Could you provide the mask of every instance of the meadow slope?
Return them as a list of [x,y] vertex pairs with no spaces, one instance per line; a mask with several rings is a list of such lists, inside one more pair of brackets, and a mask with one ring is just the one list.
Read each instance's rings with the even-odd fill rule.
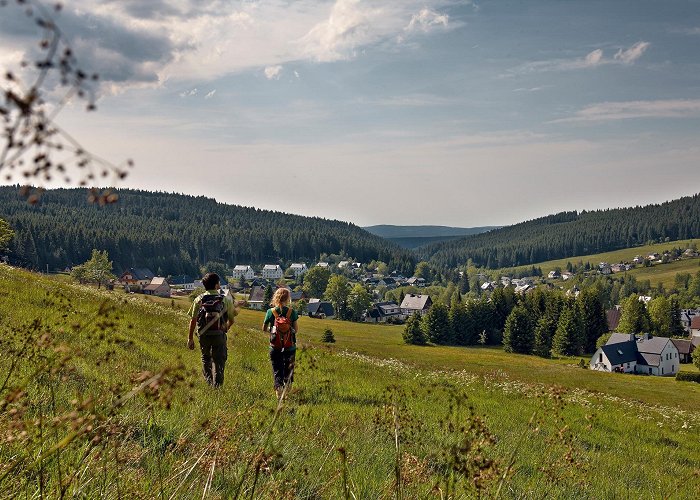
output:
[[[0,362],[7,377],[0,394],[4,436],[0,449],[0,498],[43,496],[209,498],[251,497],[348,498],[472,498],[479,494],[508,498],[637,497],[694,498],[700,486],[700,385],[666,379],[596,374],[576,367],[576,360],[546,360],[505,354],[495,349],[404,346],[397,328],[302,319],[295,388],[278,410],[272,393],[265,336],[259,331],[260,313],[244,310],[230,335],[226,382],[222,390],[210,390],[199,377],[197,353],[184,349],[187,318],[177,303],[154,304],[141,297],[95,290],[0,266],[0,314],[4,355]],[[320,334],[330,326],[338,342],[329,346],[320,343]]]

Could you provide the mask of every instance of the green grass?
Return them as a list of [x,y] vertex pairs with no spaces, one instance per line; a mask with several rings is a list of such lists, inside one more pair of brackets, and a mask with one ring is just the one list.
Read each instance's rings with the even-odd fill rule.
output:
[[[577,359],[548,360],[507,354],[495,348],[414,347],[401,344],[400,328],[301,318],[295,387],[276,417],[265,335],[260,330],[262,312],[242,311],[229,338],[229,357],[224,388],[212,391],[201,380],[197,353],[185,350],[187,301],[170,302],[79,287],[0,266],[0,318],[6,356],[0,359],[3,374],[16,359],[20,361],[1,397],[0,477],[12,470],[0,483],[0,498],[56,496],[62,483],[67,497],[118,497],[231,498],[242,480],[242,497],[344,498],[346,485],[350,498],[396,498],[395,470],[400,470],[403,498],[440,498],[452,476],[457,484],[451,498],[475,497],[474,483],[483,480],[485,496],[494,496],[501,481],[491,476],[491,458],[500,472],[508,472],[501,489],[502,498],[605,498],[655,496],[692,499],[700,484],[696,471],[700,469],[700,385],[667,379],[593,373],[575,366]],[[115,401],[145,379],[180,363],[184,364],[116,408]],[[64,367],[36,372],[37,365],[54,366],[69,346],[72,357]],[[328,347],[319,341],[324,329],[332,328],[337,343]],[[33,347],[21,357],[8,355],[26,340]],[[52,449],[75,429],[82,433],[71,442]],[[83,409],[79,403],[89,396],[95,401]],[[396,453],[395,433],[398,428],[400,451]],[[11,392],[10,387],[24,387],[25,393]]]
[[[698,240],[681,240],[629,248],[607,252],[547,261],[534,264],[541,268],[544,276],[555,269],[566,270],[567,263],[589,262],[594,268],[601,262],[612,264],[622,262],[631,262],[638,255],[646,256],[652,253],[662,253],[673,248],[680,248],[684,250],[690,247],[692,243],[699,244]],[[700,259],[692,258],[665,264],[658,264],[648,268],[639,267],[627,272],[640,280],[650,279],[652,287],[661,282],[665,287],[671,287],[674,282],[675,275],[680,272],[688,272],[694,274],[700,269]],[[529,269],[532,265],[509,268],[504,268],[499,271],[504,274]]]

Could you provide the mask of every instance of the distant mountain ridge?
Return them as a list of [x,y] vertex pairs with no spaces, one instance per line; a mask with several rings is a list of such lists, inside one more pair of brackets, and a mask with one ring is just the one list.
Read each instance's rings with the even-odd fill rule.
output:
[[465,227],[455,227],[436,225],[419,225],[415,226],[393,225],[385,225],[387,224],[362,227],[367,231],[378,236],[385,238],[420,238],[439,237],[462,236],[477,234],[500,228],[502,226],[491,226],[464,228]]

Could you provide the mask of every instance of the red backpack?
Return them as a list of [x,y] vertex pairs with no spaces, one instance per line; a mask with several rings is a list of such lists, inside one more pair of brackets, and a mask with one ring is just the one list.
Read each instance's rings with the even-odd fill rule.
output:
[[286,313],[284,315],[276,308],[271,309],[274,317],[274,324],[271,330],[270,339],[270,346],[275,349],[282,350],[293,347],[295,345],[294,332],[292,325],[291,317],[292,309],[288,307]]

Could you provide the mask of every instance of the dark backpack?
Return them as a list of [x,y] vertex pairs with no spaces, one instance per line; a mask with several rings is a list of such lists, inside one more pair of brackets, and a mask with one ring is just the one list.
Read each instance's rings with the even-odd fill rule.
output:
[[226,308],[223,295],[218,294],[216,295],[206,295],[202,296],[198,313],[197,318],[198,331],[199,335],[211,332],[216,333],[225,331],[225,325],[227,321],[227,317]]
[[270,345],[273,349],[282,350],[293,347],[295,344],[295,333],[292,327],[291,315],[292,309],[288,307],[285,315],[276,308],[271,309],[274,317],[274,323],[270,335]]

